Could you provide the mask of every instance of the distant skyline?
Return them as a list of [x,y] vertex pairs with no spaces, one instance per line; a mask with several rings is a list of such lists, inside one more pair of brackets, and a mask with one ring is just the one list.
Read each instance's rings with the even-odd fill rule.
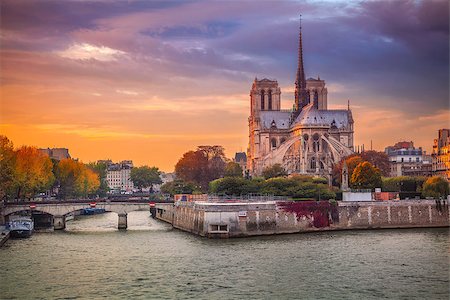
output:
[[150,1],[2,1],[0,5],[1,23],[0,46],[0,132],[12,140],[15,146],[32,145],[43,148],[61,147],[69,149],[71,156],[86,162],[102,159],[122,160],[131,158],[135,165],[157,166],[164,171],[173,171],[174,165],[184,152],[195,149],[199,145],[223,145],[229,158],[239,151],[246,151],[248,140],[249,91],[255,77],[277,79],[281,87],[283,108],[292,108],[297,57],[299,13],[302,17],[305,72],[308,78],[318,76],[327,82],[329,108],[345,108],[349,98],[355,122],[355,143],[369,149],[371,140],[376,151],[400,141],[412,141],[429,152],[440,128],[449,128],[449,1]]

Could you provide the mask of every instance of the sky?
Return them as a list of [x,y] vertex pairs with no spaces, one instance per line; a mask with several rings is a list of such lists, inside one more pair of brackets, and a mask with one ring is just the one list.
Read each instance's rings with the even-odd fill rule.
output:
[[297,59],[299,13],[302,17],[305,74],[308,78],[318,76],[327,82],[329,108],[345,108],[349,99],[355,122],[355,144],[378,150],[402,140],[411,141],[429,152],[440,128],[449,128],[449,4],[447,0],[371,1],[93,1],[86,0],[45,1],[0,1],[0,134],[6,135],[16,146],[59,147],[68,148],[71,155],[85,162],[107,159],[115,161],[132,159],[136,165],[151,165],[170,172],[182,154],[201,145],[223,145],[229,158],[239,151],[246,151],[248,140],[249,92],[254,78],[277,79],[281,87],[283,108],[292,108]]

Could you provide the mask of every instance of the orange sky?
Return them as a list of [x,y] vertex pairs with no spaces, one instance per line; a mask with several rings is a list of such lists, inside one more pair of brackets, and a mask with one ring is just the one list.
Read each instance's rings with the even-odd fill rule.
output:
[[[283,108],[291,108],[295,76],[298,26],[294,2],[283,2],[276,6],[264,1],[257,13],[249,2],[242,4],[219,2],[203,3],[171,2],[158,7],[133,7],[134,3],[118,2],[101,10],[92,8],[93,3],[67,2],[69,10],[54,1],[37,6],[33,3],[6,1],[1,3],[0,66],[0,132],[12,140],[15,146],[60,147],[68,148],[71,156],[86,162],[102,159],[122,160],[131,159],[135,164],[156,166],[165,171],[173,171],[174,165],[184,152],[194,149],[199,145],[223,145],[230,159],[238,151],[246,151],[248,136],[249,91],[254,78],[277,78],[281,87]],[[368,150],[372,139],[374,149],[379,150],[398,141],[409,140],[429,151],[439,128],[449,127],[448,80],[448,3],[438,0],[427,6],[411,2],[334,4],[326,2],[319,4],[307,1],[301,8],[304,13],[305,70],[307,77],[320,75],[327,83],[329,108],[345,108],[350,98],[355,124],[355,144],[364,144]],[[408,16],[397,15],[405,20],[400,27],[387,12],[394,10],[388,5],[409,5]],[[370,12],[372,18],[367,19],[364,12]],[[410,16],[418,18],[408,24]],[[407,32],[418,32],[417,38]],[[150,2],[139,5],[156,6]]]

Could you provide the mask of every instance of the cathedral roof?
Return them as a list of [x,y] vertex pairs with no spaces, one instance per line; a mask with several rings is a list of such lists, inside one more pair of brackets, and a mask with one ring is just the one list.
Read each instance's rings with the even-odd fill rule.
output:
[[334,127],[340,129],[348,126],[351,121],[351,115],[349,119],[349,110],[319,110],[314,107],[312,102],[310,103],[304,107],[293,123],[291,127],[300,126],[307,126]]
[[267,128],[268,129],[272,127],[272,123],[275,122],[275,127],[278,129],[289,129],[291,112],[289,111],[261,111],[260,114],[261,124],[263,128]]

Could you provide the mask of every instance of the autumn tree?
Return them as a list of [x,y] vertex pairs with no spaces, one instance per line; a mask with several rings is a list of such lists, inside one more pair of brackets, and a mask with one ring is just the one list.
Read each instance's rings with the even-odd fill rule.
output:
[[363,161],[356,166],[353,171],[351,177],[350,181],[350,185],[352,188],[363,189],[373,189],[377,187],[382,187],[381,173],[379,169],[375,167],[369,162]]
[[425,182],[423,186],[423,190],[422,192],[423,196],[428,197],[438,198],[442,197],[446,198],[449,193],[449,182],[445,179],[441,177],[437,176],[433,176],[433,177],[428,178]]
[[14,183],[15,154],[13,148],[13,144],[6,136],[0,135],[0,200],[7,198],[8,194],[10,193]]
[[99,187],[97,191],[97,194],[102,197],[106,196],[109,190],[107,179],[107,164],[104,162],[92,162],[86,165],[86,166],[98,175],[100,183]]
[[353,171],[358,164],[364,161],[361,156],[360,156],[356,154],[351,155],[344,158],[338,163],[334,166],[332,173],[333,182],[334,184],[339,186],[341,185],[342,177],[342,171],[344,163],[345,162],[347,163],[348,171],[348,175],[350,179],[353,172]]
[[241,167],[238,163],[234,162],[228,162],[225,167],[224,174],[225,177],[243,177],[243,171]]
[[380,169],[382,176],[389,176],[390,172],[390,166],[389,159],[386,153],[372,150],[368,150],[370,151],[365,151],[361,153],[360,152],[360,157],[364,160],[369,162],[374,166]]
[[17,150],[15,154],[15,163],[13,175],[14,179],[14,189],[18,199],[25,197],[31,197],[38,192],[42,192],[48,190],[51,186],[55,179],[52,170],[53,165],[49,157],[46,155],[40,152],[35,147],[23,146]]
[[96,192],[100,185],[99,175],[95,172],[90,169],[82,163],[71,159],[62,159],[58,164],[57,172],[56,176],[60,184],[59,192],[58,196],[61,198],[74,197],[79,197],[81,196],[86,197]]
[[140,167],[135,167],[131,169],[130,175],[130,179],[133,183],[135,187],[139,188],[140,192],[144,188],[150,187],[150,191],[153,191],[153,185],[163,183],[160,177],[161,173],[157,167],[142,166]]
[[287,176],[287,172],[286,171],[281,165],[282,164],[273,164],[275,165],[265,167],[262,172],[262,176],[266,179],[277,177],[280,177]]
[[221,146],[199,146],[196,151],[192,151],[186,152],[183,156],[177,163],[175,167],[175,172],[177,177],[200,187],[202,191],[207,191],[209,182],[223,176],[226,162],[226,159],[224,153],[224,148]]

